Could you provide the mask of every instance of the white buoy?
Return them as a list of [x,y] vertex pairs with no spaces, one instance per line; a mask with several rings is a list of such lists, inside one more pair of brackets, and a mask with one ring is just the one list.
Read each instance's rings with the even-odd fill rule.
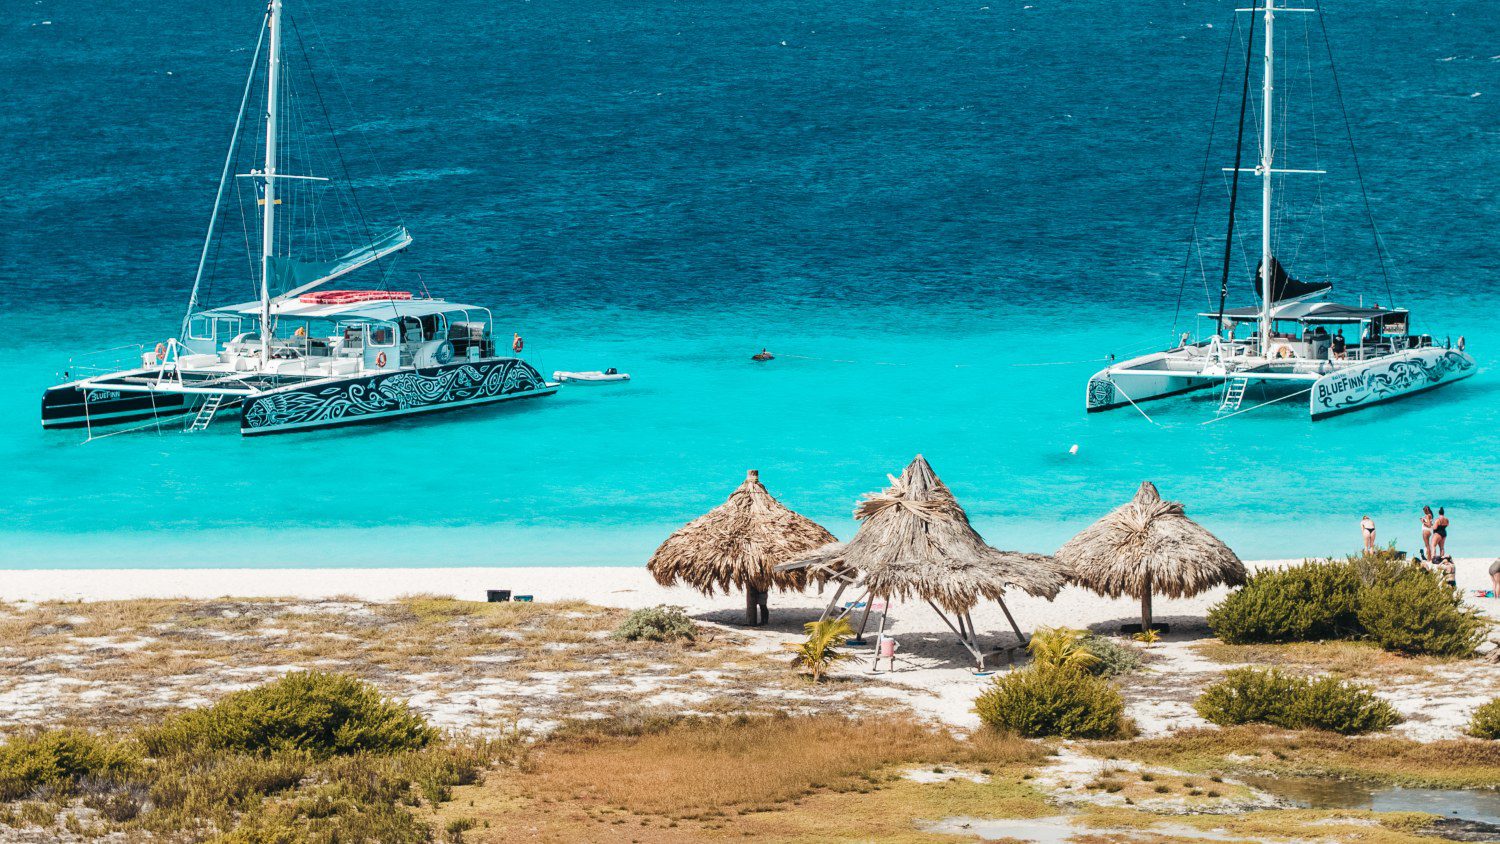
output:
[[1070,447],[1069,452],[1070,454],[1075,455],[1078,453],[1079,446],[1076,444],[1074,444]]

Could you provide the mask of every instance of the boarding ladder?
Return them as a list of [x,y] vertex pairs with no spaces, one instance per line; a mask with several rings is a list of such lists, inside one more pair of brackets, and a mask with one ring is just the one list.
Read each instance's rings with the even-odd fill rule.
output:
[[1237,411],[1241,406],[1248,384],[1248,378],[1238,377],[1228,381],[1222,401],[1218,409],[1218,414],[1223,414]]
[[221,393],[214,393],[209,395],[198,411],[188,430],[190,432],[202,431],[208,427],[224,402],[225,394]]

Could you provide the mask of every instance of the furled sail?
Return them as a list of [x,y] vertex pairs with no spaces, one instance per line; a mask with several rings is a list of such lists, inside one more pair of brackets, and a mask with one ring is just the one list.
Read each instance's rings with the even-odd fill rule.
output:
[[[1328,291],[1333,287],[1332,282],[1307,282],[1291,278],[1277,258],[1271,257],[1271,290],[1273,303],[1299,299]],[[1252,281],[1258,296],[1263,295],[1260,264],[1258,264]]]
[[396,227],[377,238],[369,244],[354,249],[332,261],[312,261],[287,257],[271,257],[272,275],[270,289],[274,301],[289,298],[312,289],[405,248],[413,241],[406,227]]

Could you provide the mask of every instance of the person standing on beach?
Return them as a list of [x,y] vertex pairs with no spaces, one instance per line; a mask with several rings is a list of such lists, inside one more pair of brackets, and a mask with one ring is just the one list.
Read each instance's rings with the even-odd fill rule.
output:
[[1422,531],[1422,538],[1424,549],[1424,559],[1431,561],[1433,558],[1433,545],[1432,540],[1433,536],[1434,518],[1430,505],[1424,505],[1422,509],[1423,514],[1421,519]]
[[1450,522],[1444,511],[1444,507],[1439,507],[1433,529],[1432,551],[1429,556],[1446,556],[1446,539]]
[[1362,518],[1361,525],[1364,538],[1364,553],[1373,553],[1375,550],[1376,528],[1375,523],[1370,516],[1366,515]]
[[1488,570],[1492,583],[1490,597],[1496,598],[1500,598],[1500,558],[1498,558],[1490,564]]

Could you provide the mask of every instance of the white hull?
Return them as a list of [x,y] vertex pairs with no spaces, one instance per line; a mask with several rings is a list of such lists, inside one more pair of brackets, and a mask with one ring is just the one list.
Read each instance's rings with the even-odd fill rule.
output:
[[1364,360],[1312,361],[1297,359],[1268,359],[1244,354],[1229,357],[1229,366],[1206,357],[1202,345],[1137,357],[1099,371],[1088,382],[1085,398],[1086,410],[1091,413],[1115,409],[1210,388],[1223,388],[1233,381],[1274,386],[1279,392],[1307,391],[1310,419],[1317,420],[1361,409],[1419,393],[1469,377],[1478,369],[1473,358],[1465,352],[1438,347],[1410,349]]
[[1315,382],[1309,397],[1309,411],[1312,419],[1317,420],[1416,394],[1472,376],[1477,369],[1474,359],[1465,352],[1440,348],[1422,348],[1360,363],[1327,375]]

